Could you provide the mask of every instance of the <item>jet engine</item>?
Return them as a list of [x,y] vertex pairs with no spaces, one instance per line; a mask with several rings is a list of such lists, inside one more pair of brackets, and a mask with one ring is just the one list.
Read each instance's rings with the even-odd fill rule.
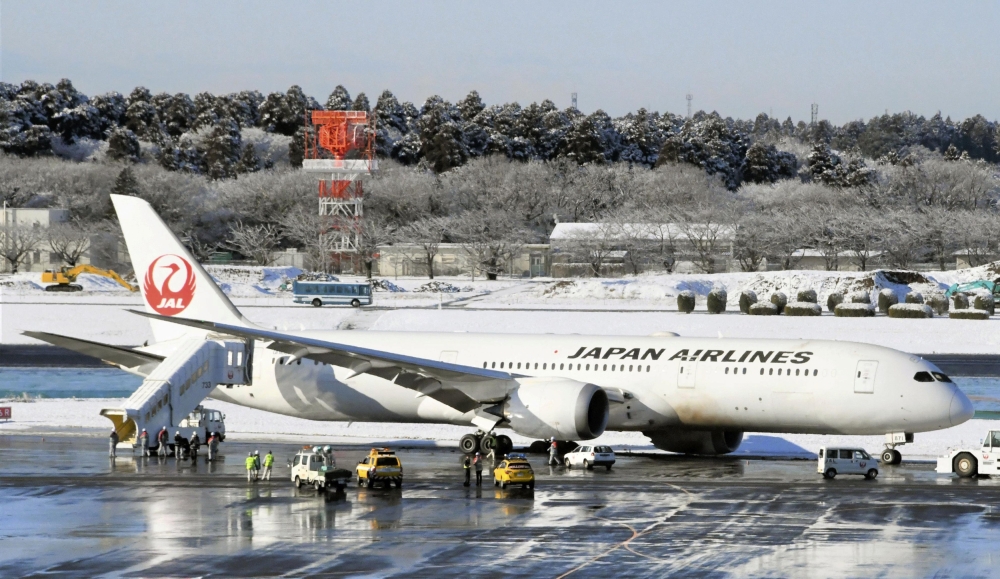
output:
[[503,408],[504,416],[514,431],[528,437],[547,439],[553,437],[559,440],[584,440],[596,438],[604,432],[609,418],[609,400],[604,390],[595,385],[564,378],[535,377],[518,379],[519,387],[510,394]]
[[671,429],[643,433],[649,437],[656,448],[667,451],[686,454],[715,455],[727,454],[736,451],[742,443],[744,431],[731,430],[702,431]]

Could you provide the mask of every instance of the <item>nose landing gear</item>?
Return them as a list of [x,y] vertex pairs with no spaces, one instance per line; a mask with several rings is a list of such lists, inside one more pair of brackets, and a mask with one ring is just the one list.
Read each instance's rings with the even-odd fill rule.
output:
[[902,457],[900,452],[895,447],[914,442],[913,433],[897,432],[886,434],[886,447],[883,451],[880,458],[883,464],[890,465],[897,465],[901,463]]

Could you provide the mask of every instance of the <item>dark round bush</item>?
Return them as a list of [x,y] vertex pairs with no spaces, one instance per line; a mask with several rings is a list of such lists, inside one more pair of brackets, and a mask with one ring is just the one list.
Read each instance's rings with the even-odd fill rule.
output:
[[839,292],[833,292],[828,296],[827,303],[827,307],[830,312],[834,312],[837,305],[844,302],[844,295]]
[[785,306],[788,302],[786,294],[782,292],[776,292],[771,295],[770,302],[776,306],[779,314],[783,312]]
[[750,307],[758,301],[756,293],[751,290],[745,290],[740,293],[739,303],[740,311],[744,314],[748,314]]
[[871,304],[871,297],[869,293],[862,291],[858,291],[850,294],[848,302],[852,303]]
[[936,292],[928,295],[925,301],[932,309],[936,315],[944,315],[948,313],[949,309],[949,300],[941,292]]
[[822,309],[817,303],[801,301],[787,304],[784,309],[784,315],[789,316],[820,316],[822,312]]
[[834,312],[836,317],[873,317],[875,314],[875,309],[871,304],[855,303],[842,303],[837,306]]
[[889,308],[887,313],[890,318],[933,318],[933,312],[930,306],[924,304],[908,303],[903,304],[897,304],[893,305]]
[[910,292],[905,295],[905,303],[910,304],[924,304],[924,298],[922,294],[917,292]]
[[969,302],[968,295],[964,293],[957,293],[952,296],[953,305],[955,310],[968,309],[969,307]]
[[898,298],[893,290],[886,288],[880,291],[878,295],[878,309],[880,313],[887,314],[888,310],[892,305],[896,305],[898,302]]
[[815,290],[809,289],[805,289],[807,290],[802,290],[797,293],[797,302],[802,302],[817,303],[817,294]]
[[694,292],[689,290],[684,290],[678,294],[677,299],[678,310],[682,313],[690,314],[695,308],[696,299]]
[[962,309],[949,312],[949,318],[954,319],[983,320],[988,320],[990,316],[989,312],[983,310],[973,309]]
[[748,311],[749,315],[778,315],[778,309],[776,305],[768,302],[758,302],[751,305]]
[[725,312],[727,305],[727,293],[725,289],[717,288],[713,288],[709,293],[707,297],[707,309],[710,314],[719,314]]
[[973,303],[974,309],[986,311],[992,316],[995,312],[995,300],[992,294],[977,294],[974,299]]

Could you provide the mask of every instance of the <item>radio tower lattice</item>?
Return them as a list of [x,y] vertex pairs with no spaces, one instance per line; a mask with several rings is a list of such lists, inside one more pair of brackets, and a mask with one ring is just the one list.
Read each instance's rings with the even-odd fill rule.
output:
[[578,93],[575,92],[571,93],[571,99],[572,107],[574,110],[578,110],[577,101],[577,94]]
[[687,118],[691,118],[692,116],[692,104],[693,96],[690,92],[686,95],[687,105]]
[[811,125],[815,125],[818,120],[818,104],[814,102],[811,106]]

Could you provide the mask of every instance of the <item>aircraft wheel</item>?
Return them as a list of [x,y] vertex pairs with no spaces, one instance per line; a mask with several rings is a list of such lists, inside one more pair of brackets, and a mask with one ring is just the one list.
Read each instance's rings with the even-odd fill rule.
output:
[[488,454],[492,450],[497,449],[498,441],[496,436],[492,434],[487,435],[483,436],[479,443],[479,447],[480,451],[484,456]]
[[891,465],[894,458],[893,449],[885,448],[881,455],[881,460],[884,464]]
[[872,468],[874,469],[869,469],[867,473],[865,474],[865,478],[869,480],[873,480],[877,477],[878,473],[877,469]]
[[361,305],[360,301],[357,299],[353,299],[351,302],[351,306],[355,308],[359,308]]
[[824,476],[829,479],[833,479],[835,478],[837,473],[835,469],[831,468],[824,473]]
[[460,438],[459,446],[461,451],[465,454],[473,454],[479,446],[479,440],[475,434],[467,434]]
[[496,436],[497,446],[497,451],[501,456],[505,455],[509,453],[513,450],[513,445],[512,441],[509,436],[503,435]]
[[954,471],[961,477],[965,478],[974,477],[978,471],[978,461],[969,453],[960,453],[954,460]]
[[319,298],[315,298],[311,303],[314,307],[320,307],[322,306],[322,302]]

